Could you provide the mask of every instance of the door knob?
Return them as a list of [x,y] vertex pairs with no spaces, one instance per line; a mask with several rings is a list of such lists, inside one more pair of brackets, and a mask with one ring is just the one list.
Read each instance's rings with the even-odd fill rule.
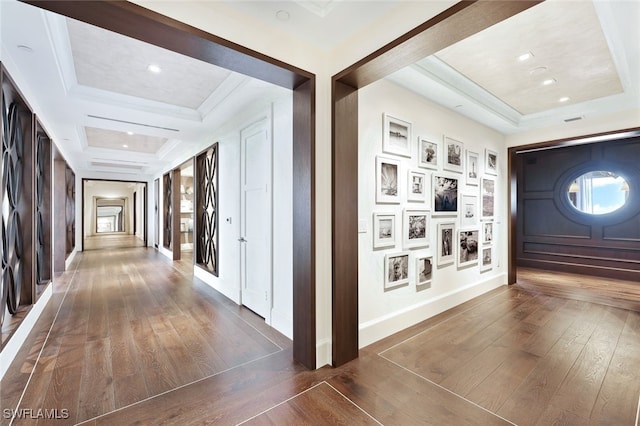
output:
[[237,240],[240,242],[247,242],[247,240],[243,237],[242,237]]

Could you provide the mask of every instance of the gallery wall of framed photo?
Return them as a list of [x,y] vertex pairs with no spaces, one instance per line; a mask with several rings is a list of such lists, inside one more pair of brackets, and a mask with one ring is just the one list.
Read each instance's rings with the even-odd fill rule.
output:
[[359,95],[359,242],[359,312],[361,328],[361,346],[412,324],[506,283],[505,262],[499,259],[506,259],[506,242],[502,245],[497,237],[507,233],[502,228],[501,216],[506,212],[506,196],[504,178],[506,163],[503,135],[481,124],[419,96],[389,81],[380,81],[360,90]]

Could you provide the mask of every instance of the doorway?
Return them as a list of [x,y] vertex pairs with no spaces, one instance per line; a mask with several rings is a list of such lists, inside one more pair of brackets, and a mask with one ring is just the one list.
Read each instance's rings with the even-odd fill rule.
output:
[[263,119],[241,131],[241,235],[240,239],[241,287],[241,300],[242,304],[264,318],[270,324],[270,309],[272,290],[272,210],[271,195],[272,145],[271,134],[267,119]]
[[180,249],[180,259],[189,262],[193,264],[194,256],[194,183],[194,166],[192,158],[179,166],[180,172],[180,202],[176,209],[179,213]]
[[[135,182],[89,179],[82,179],[82,232],[83,250],[115,249],[137,247],[146,247],[146,234],[143,230],[146,225],[146,200],[141,199],[146,195],[146,182]],[[138,195],[143,193],[143,197]]]

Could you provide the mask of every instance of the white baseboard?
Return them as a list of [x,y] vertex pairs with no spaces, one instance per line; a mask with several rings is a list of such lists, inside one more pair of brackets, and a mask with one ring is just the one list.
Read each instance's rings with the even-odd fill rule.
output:
[[40,296],[36,304],[34,304],[17,329],[0,353],[0,380],[1,380],[31,331],[52,296],[53,290],[53,284],[49,284]]
[[65,270],[68,270],[75,257],[77,253],[77,248],[74,248],[73,250],[66,259],[65,262]]
[[290,315],[288,315],[275,309],[271,309],[271,326],[284,335],[290,339],[293,339],[293,320]]
[[239,289],[234,292],[220,285],[219,278],[209,273],[200,267],[194,266],[194,276],[199,279],[237,304],[241,304],[240,300]]
[[507,283],[506,272],[483,281],[478,282],[420,303],[361,324],[359,328],[359,348],[364,347],[418,323],[503,285]]
[[332,365],[332,343],[331,339],[324,339],[316,343],[316,368],[320,368],[326,365]]

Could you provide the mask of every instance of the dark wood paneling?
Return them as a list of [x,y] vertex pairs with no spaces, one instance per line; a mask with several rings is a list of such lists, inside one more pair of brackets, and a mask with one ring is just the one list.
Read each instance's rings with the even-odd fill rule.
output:
[[338,81],[333,81],[333,97],[335,101],[333,106],[332,147],[332,162],[333,166],[332,181],[332,235],[333,247],[332,252],[333,274],[332,299],[333,312],[332,325],[332,346],[334,366],[342,365],[358,356],[358,198],[358,126],[351,123],[357,122],[358,110],[358,91],[352,87]]
[[573,222],[565,216],[557,209],[554,199],[552,192],[549,199],[524,199],[522,205],[522,210],[523,236],[543,236],[554,237],[577,238],[590,238],[590,227],[582,224]]
[[316,245],[315,230],[315,126],[315,102],[316,98],[315,77],[293,90],[293,319],[293,355],[296,360],[311,370],[316,367],[316,278],[315,249]]
[[[573,272],[579,272],[624,279],[640,279],[640,248],[637,243],[640,236],[640,170],[635,159],[640,158],[640,136],[630,136],[626,132],[619,138],[613,136],[608,141],[527,152],[520,154],[521,164],[518,175],[518,214],[517,265]],[[621,174],[629,184],[630,190],[627,203],[617,211],[602,215],[592,215],[581,213],[568,202],[567,190],[570,183],[581,174],[594,170],[606,170]]]

